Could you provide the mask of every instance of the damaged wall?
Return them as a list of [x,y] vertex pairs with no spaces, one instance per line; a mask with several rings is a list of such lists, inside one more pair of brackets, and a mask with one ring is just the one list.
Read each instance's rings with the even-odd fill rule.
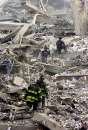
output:
[[85,35],[86,35],[88,31],[88,26],[87,28],[88,22],[87,13],[85,7],[86,2],[84,2],[80,0],[71,0],[71,4],[73,12],[73,16],[75,27],[75,31],[77,35],[82,35],[80,36]]

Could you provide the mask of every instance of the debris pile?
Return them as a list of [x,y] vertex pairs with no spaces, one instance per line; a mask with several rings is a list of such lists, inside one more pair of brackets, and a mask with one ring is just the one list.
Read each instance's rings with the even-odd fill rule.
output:
[[49,98],[49,103],[50,103],[48,107],[48,109],[49,109],[47,114],[51,117],[55,119],[57,121],[62,121],[62,123],[65,127],[69,129],[73,129],[75,128],[75,124],[79,122],[80,122],[80,120],[88,121],[87,120],[87,115],[86,117],[87,113],[87,79],[86,82],[84,78],[80,78],[76,79],[74,78],[71,80],[72,79],[68,80],[63,80],[65,79],[58,81],[54,82],[49,88],[50,97]]
[[[45,11],[43,6],[40,10],[28,2],[26,6],[32,10],[33,19],[32,22],[24,24],[19,24],[15,30],[15,28],[10,31],[6,32],[4,37],[0,37],[0,120],[9,120],[11,121],[21,119],[30,119],[32,115],[30,114],[29,109],[25,101],[23,100],[24,94],[22,90],[30,85],[30,84],[35,82],[39,77],[40,73],[44,74],[45,80],[47,84],[49,95],[46,106],[44,112],[50,117],[58,122],[62,122],[64,127],[70,130],[75,130],[75,124],[79,124],[80,120],[88,121],[87,113],[88,103],[87,97],[88,83],[87,78],[88,80],[88,69],[87,65],[88,57],[87,51],[88,45],[87,46],[88,39],[84,38],[82,41],[80,37],[73,35],[75,31],[70,32],[68,38],[66,34],[67,29],[63,27],[68,27],[68,23],[62,20],[56,24],[52,22],[50,24],[42,20],[47,19],[52,20],[51,16]],[[59,28],[60,25],[62,29],[58,34],[60,36],[62,35],[65,42],[67,48],[67,52],[61,52],[61,54],[57,54],[56,50],[57,32],[57,27]],[[40,53],[46,44],[50,51],[50,55],[46,63],[41,62]],[[62,32],[64,28],[64,35]],[[40,108],[38,112],[41,112]],[[38,20],[36,19],[41,16]],[[2,36],[2,30],[1,33]]]

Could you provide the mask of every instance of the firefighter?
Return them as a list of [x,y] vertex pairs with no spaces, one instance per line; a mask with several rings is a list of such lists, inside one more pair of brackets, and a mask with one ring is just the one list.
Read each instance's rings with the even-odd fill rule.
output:
[[44,107],[45,103],[45,97],[47,94],[47,90],[46,92],[47,88],[46,90],[46,85],[43,80],[44,80],[43,76],[40,76],[39,80],[36,81],[36,83],[32,84],[27,88],[29,89],[25,89],[25,97],[24,98],[27,103],[27,104],[30,108],[34,107],[33,108],[34,111],[38,109],[38,106],[41,101],[42,103],[42,107]]
[[66,52],[66,46],[64,42],[64,40],[63,42],[61,37],[59,37],[59,39],[56,43],[57,50],[58,54],[61,54],[62,49],[64,49]]
[[48,99],[48,91],[46,86],[47,86],[45,82],[44,81],[44,76],[42,75],[41,74],[39,80],[37,80],[36,84],[40,89],[41,87],[42,97],[42,109],[45,105],[45,98],[47,97]]
[[28,88],[27,90],[26,88],[25,98],[24,98],[26,102],[30,109],[33,107],[33,111],[37,110],[38,108],[38,106],[42,99],[42,93],[40,88],[36,86],[36,82],[35,84],[31,84]]
[[47,59],[50,54],[50,52],[46,45],[45,45],[43,50],[41,52],[41,61],[47,63]]
[[39,88],[36,87],[36,84],[32,84],[28,87],[29,88],[25,90],[25,97],[24,98],[26,102],[30,109],[33,107],[33,110],[37,110],[38,106],[39,103],[41,99],[41,95],[39,95],[39,91],[40,93]]

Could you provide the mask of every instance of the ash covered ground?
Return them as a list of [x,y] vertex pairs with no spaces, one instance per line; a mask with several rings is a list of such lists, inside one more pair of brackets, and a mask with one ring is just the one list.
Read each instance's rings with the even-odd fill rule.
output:
[[[66,129],[73,130],[79,125],[81,120],[88,122],[87,112],[88,104],[87,92],[88,88],[88,50],[87,51],[88,45],[88,38],[86,37],[82,39],[74,34],[74,27],[72,23],[66,16],[55,15],[48,18],[44,17],[40,17],[35,24],[30,27],[22,38],[20,45],[18,42],[19,39],[17,38],[18,34],[14,33],[15,36],[12,39],[7,37],[7,36],[15,31],[12,30],[11,32],[7,31],[8,32],[1,31],[1,44],[0,61],[0,65],[3,60],[7,58],[11,60],[13,64],[12,65],[12,71],[8,74],[4,74],[0,73],[0,83],[1,81],[0,90],[0,118],[1,122],[6,121],[13,122],[10,118],[12,112],[14,116],[14,121],[22,119],[26,120],[32,118],[32,113],[28,112],[28,108],[27,104],[23,101],[23,94],[21,90],[28,87],[30,83],[35,82],[38,78],[40,73],[43,73],[47,84],[49,95],[45,108],[43,112],[51,118],[55,120],[59,123],[60,122]],[[4,10],[4,15],[8,15],[14,19],[22,23],[23,17],[27,23],[31,23],[30,22],[33,17],[33,13],[32,15],[27,9],[25,15],[23,8],[24,6],[18,0],[17,3],[12,2],[8,3],[8,5]],[[53,58],[50,54],[47,64],[41,62],[41,58],[37,55],[37,51],[42,49],[45,44],[50,48],[51,43],[54,48],[57,40],[59,36],[63,36],[63,39],[67,47],[67,53],[63,52],[59,55],[56,53],[53,54]],[[7,48],[10,48],[8,53]],[[42,112],[42,110],[39,109],[39,112]],[[14,109],[16,111],[10,111]],[[13,18],[13,14],[15,15]]]

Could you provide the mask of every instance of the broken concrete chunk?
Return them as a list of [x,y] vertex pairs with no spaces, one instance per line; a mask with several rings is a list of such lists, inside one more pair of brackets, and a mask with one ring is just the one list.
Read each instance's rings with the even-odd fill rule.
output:
[[0,102],[9,102],[7,101],[11,98],[5,93],[4,93],[0,92]]
[[63,90],[63,86],[58,82],[56,83],[58,90]]
[[14,85],[24,88],[24,87],[28,87],[28,85],[25,81],[25,80],[20,77],[16,76],[15,78],[14,76],[13,83]]
[[55,130],[64,130],[64,128],[61,123],[62,122],[57,122],[51,118],[46,115],[47,114],[39,113],[35,113],[35,116],[34,114],[33,120],[38,122],[47,127],[50,129]]

